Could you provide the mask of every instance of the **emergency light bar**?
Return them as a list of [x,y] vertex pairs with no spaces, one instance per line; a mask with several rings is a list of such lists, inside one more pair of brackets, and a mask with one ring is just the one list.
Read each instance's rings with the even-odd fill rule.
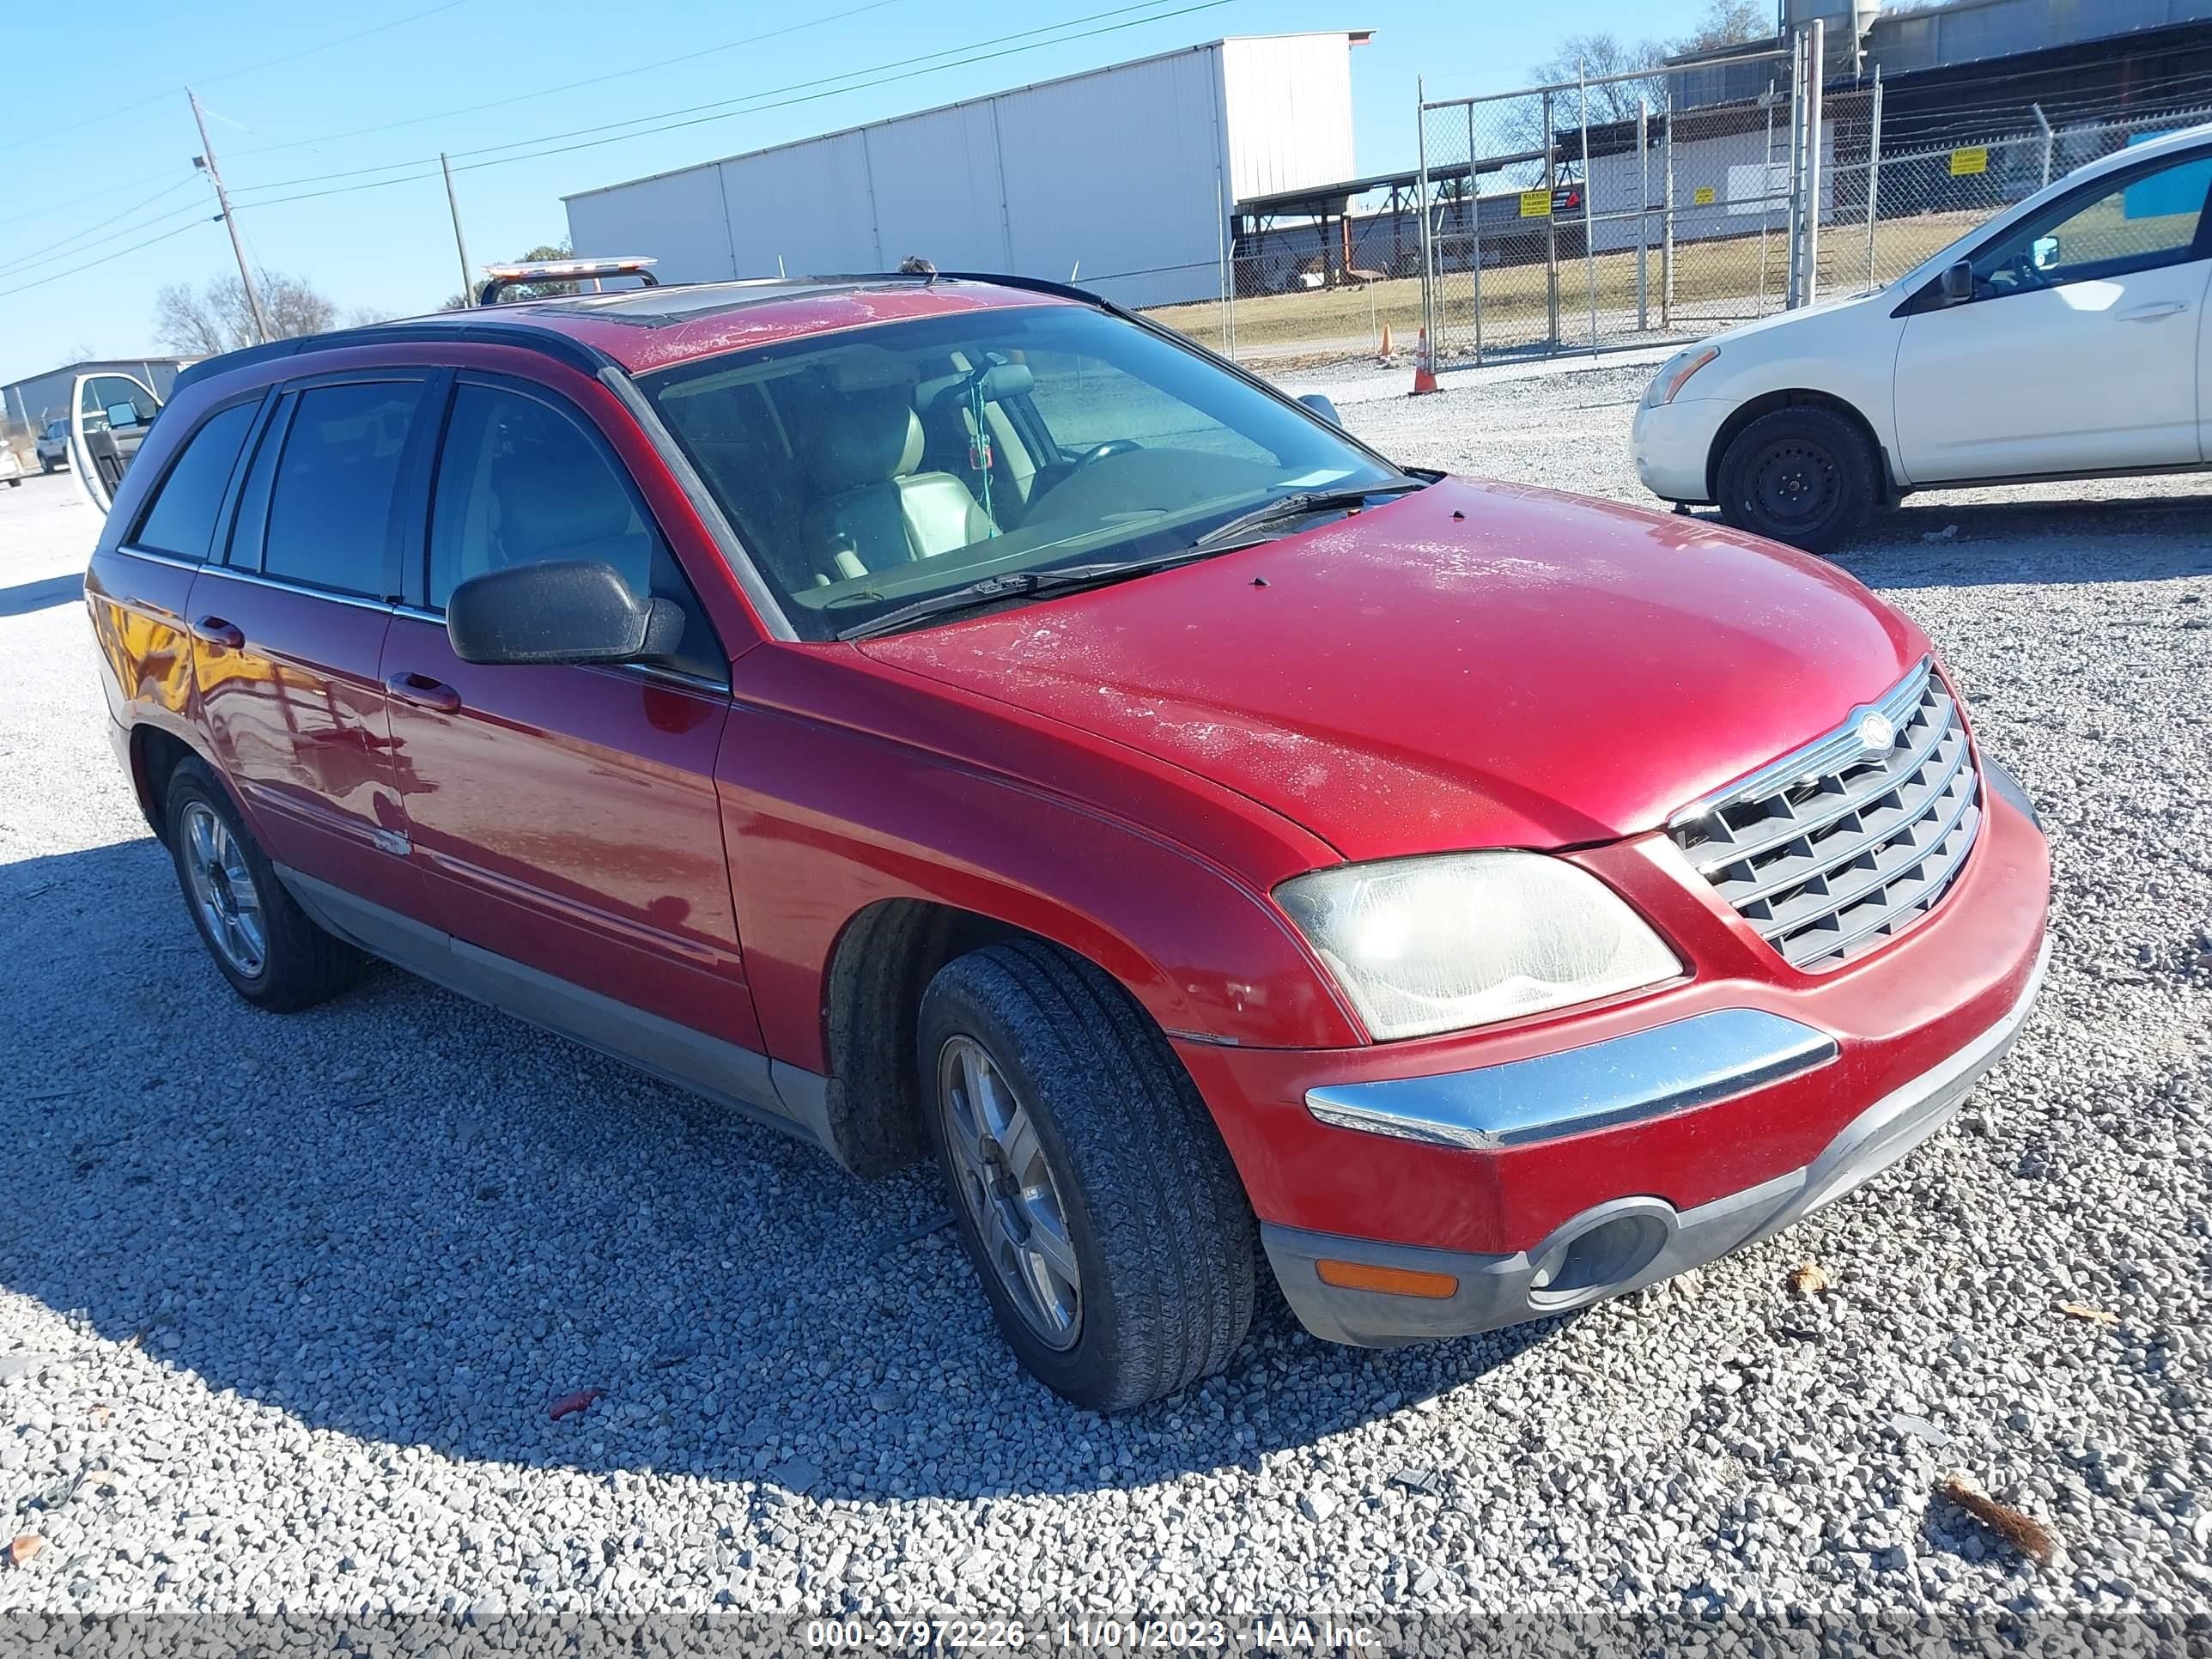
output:
[[659,285],[651,268],[658,263],[654,258],[635,257],[540,261],[486,266],[487,278],[477,295],[479,307],[497,304],[500,295],[509,288],[548,282],[577,282],[611,276],[635,276],[647,286]]

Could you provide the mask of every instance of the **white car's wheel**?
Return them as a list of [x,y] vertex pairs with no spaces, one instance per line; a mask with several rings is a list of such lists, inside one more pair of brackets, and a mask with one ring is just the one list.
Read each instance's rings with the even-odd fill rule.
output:
[[1739,528],[1814,552],[1829,552],[1853,535],[1864,523],[1880,495],[1879,464],[1872,446],[1856,423],[1832,410],[1816,405],[1796,405],[1772,411],[1749,422],[1729,441],[1717,469],[1717,503],[1724,520]]

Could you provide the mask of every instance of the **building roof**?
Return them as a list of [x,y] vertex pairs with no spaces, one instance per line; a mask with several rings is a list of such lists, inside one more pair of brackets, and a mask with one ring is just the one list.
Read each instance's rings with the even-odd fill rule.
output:
[[564,203],[601,193],[796,148],[1038,89],[1073,83],[1141,65],[1217,50],[1236,40],[1341,38],[1356,46],[1372,40],[1372,29],[1278,31],[1261,34],[1231,36],[1025,83],[914,111],[903,112],[797,138],[568,193],[561,198]]

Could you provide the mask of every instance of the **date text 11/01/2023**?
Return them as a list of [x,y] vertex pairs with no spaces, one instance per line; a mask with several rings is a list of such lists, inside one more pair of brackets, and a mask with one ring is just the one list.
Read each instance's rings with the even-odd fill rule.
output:
[[1251,1615],[1241,1620],[1203,1619],[1073,1618],[1038,1620],[852,1618],[809,1620],[805,1630],[805,1646],[813,1650],[907,1651],[1046,1648],[1073,1651],[1158,1650],[1165,1651],[1225,1650],[1239,1652],[1311,1652],[1359,1654],[1375,1650],[1379,1638],[1372,1627],[1329,1616]]

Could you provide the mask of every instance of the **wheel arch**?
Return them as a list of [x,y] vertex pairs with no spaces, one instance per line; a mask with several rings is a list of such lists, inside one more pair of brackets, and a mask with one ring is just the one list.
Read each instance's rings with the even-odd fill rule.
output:
[[920,1159],[926,1148],[923,1085],[915,1062],[921,1003],[932,977],[951,960],[1005,939],[1036,936],[995,918],[929,899],[901,896],[874,901],[847,920],[833,944],[823,981],[823,1051],[829,1072],[824,1103],[833,1153],[842,1165],[864,1176],[884,1174]]
[[1705,483],[1708,501],[1720,500],[1718,477],[1722,459],[1736,437],[1751,423],[1766,415],[1789,407],[1808,406],[1826,409],[1849,421],[1864,437],[1876,459],[1884,500],[1893,502],[1898,492],[1894,470],[1888,453],[1871,420],[1850,400],[1829,392],[1802,386],[1772,390],[1746,400],[1733,410],[1715,434],[1705,460]]
[[167,830],[167,786],[177,767],[187,759],[204,758],[193,746],[170,731],[143,721],[131,726],[129,739],[130,775],[140,810],[157,840],[166,840]]
[[1094,951],[992,915],[931,898],[908,896],[875,900],[848,918],[837,934],[823,970],[821,1019],[826,1077],[823,1103],[830,1152],[844,1167],[863,1176],[884,1175],[925,1155],[927,1082],[918,1063],[919,1017],[925,992],[939,971],[953,961],[995,944],[1032,942],[1079,961],[1115,988],[1135,1015],[1170,1036],[1128,979]]

